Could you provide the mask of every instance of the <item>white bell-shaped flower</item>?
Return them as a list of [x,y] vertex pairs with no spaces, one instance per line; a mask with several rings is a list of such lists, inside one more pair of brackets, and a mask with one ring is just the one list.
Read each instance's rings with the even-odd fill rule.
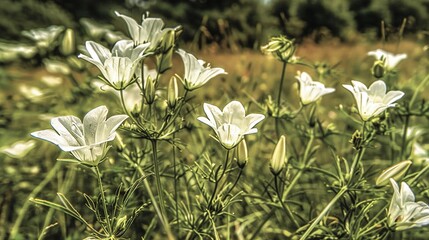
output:
[[324,84],[320,82],[314,81],[313,81],[311,77],[308,73],[304,72],[298,72],[298,74],[296,77],[299,82],[299,89],[301,101],[303,105],[307,105],[311,103],[315,102],[324,95],[334,92],[336,90],[333,88],[326,88]]
[[374,56],[377,60],[381,60],[384,61],[384,67],[389,71],[395,68],[398,63],[402,60],[407,58],[407,54],[393,54],[380,49],[376,49],[378,50],[368,52],[369,57],[370,56]]
[[187,90],[191,91],[200,87],[207,83],[211,79],[221,74],[227,74],[224,69],[220,68],[211,68],[209,64],[206,64],[204,60],[199,60],[193,55],[188,53],[181,49],[178,49],[176,52],[180,55],[183,61],[184,65],[184,78],[178,77],[182,82],[184,86]]
[[389,227],[398,231],[404,230],[416,227],[420,227],[429,224],[429,206],[425,203],[420,201],[415,203],[415,197],[412,191],[408,185],[404,182],[401,183],[401,190],[395,180],[390,179],[390,181],[394,190],[393,196],[389,207],[388,214],[387,223]]
[[386,84],[381,80],[376,81],[367,88],[362,82],[352,80],[352,85],[342,85],[352,93],[356,101],[357,107],[362,120],[366,121],[373,117],[377,116],[390,107],[394,107],[395,103],[394,102],[400,99],[405,94],[401,91],[390,91],[386,93]]
[[265,118],[265,116],[261,114],[250,114],[246,116],[244,106],[240,102],[236,101],[232,101],[224,107],[223,112],[217,107],[210,104],[204,103],[204,110],[207,116],[208,117],[198,117],[198,120],[208,125],[215,131],[217,140],[227,149],[231,149],[235,147],[242,139],[245,135],[255,133],[258,131],[254,126]]
[[48,141],[57,145],[65,152],[70,152],[76,159],[85,164],[92,165],[97,165],[100,161],[104,159],[108,149],[107,142],[111,141],[115,138],[117,128],[129,117],[126,115],[115,115],[106,120],[108,110],[106,106],[101,106],[92,110],[85,115],[83,122],[78,118],[74,116],[63,116],[54,118],[51,120],[51,124],[54,130],[51,129],[38,131],[31,133],[32,136]]
[[120,90],[125,88],[132,82],[135,72],[140,60],[145,56],[145,52],[149,44],[140,45],[135,48],[131,41],[127,40],[121,40],[116,43],[111,51],[102,45],[92,41],[87,41],[85,45],[89,56],[80,54],[79,57],[95,65],[101,72],[106,83],[107,84],[115,89]]

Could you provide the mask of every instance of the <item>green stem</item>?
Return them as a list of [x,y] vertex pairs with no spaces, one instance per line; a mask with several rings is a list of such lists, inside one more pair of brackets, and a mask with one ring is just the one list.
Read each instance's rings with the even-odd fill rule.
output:
[[[364,146],[360,146],[360,147],[357,154],[356,154],[351,166],[349,174],[350,178],[351,179],[354,174],[355,169],[361,160],[366,149],[366,147]],[[365,145],[367,140],[366,137],[366,121],[364,121],[362,127],[361,131],[362,133],[362,141],[363,141]]]
[[277,196],[281,205],[283,209],[286,213],[292,222],[295,226],[296,229],[300,228],[298,223],[293,215],[292,211],[291,210],[288,205],[285,204],[282,198],[282,194],[280,193],[278,181],[278,177],[277,174],[274,178],[274,183]]
[[409,185],[411,185],[419,178],[425,173],[429,170],[429,164],[428,164],[421,170],[420,170],[418,174],[409,181]]
[[[173,163],[174,181],[174,190],[175,194],[174,199],[175,197],[175,203],[177,227],[176,232],[177,230],[178,236],[180,236],[180,221],[179,217],[178,200],[179,199],[178,192],[178,187],[177,170],[177,166],[176,151],[176,147],[173,145],[172,144],[173,150]],[[175,138],[175,134],[173,132],[173,139]]]
[[106,205],[107,200],[104,193],[104,190],[101,177],[101,174],[99,170],[98,165],[94,166],[97,177],[99,190],[101,195],[101,200],[103,204],[103,208],[105,220],[107,224],[108,234],[108,235],[112,235],[113,233],[113,231],[110,220],[110,217],[107,210],[107,203]]
[[220,180],[222,179],[226,171],[227,166],[229,162],[229,159],[230,151],[228,148],[226,155],[225,163],[223,167],[223,169],[220,175],[221,176],[214,176],[216,177],[215,182],[215,186],[212,193],[211,197],[209,201],[207,209],[208,208],[209,210],[211,206],[212,206],[215,195],[216,195],[217,189],[219,185]]
[[31,193],[29,195],[27,199],[23,205],[20,210],[17,218],[13,226],[12,227],[10,234],[9,239],[12,240],[16,239],[16,234],[18,233],[20,226],[31,203],[32,202],[28,200],[35,198],[38,193],[43,190],[46,185],[50,182],[57,172],[60,165],[60,163],[56,162],[53,168],[49,171],[47,175],[39,185],[35,187]]
[[279,116],[280,110],[281,98],[283,86],[286,69],[287,63],[287,61],[284,61],[283,63],[281,76],[280,81],[277,98],[277,109],[275,121],[276,136],[278,137],[280,136],[279,129]]
[[405,118],[405,120],[403,128],[402,136],[401,153],[401,159],[406,159],[404,155],[405,155],[406,151],[407,133],[410,117],[410,115],[406,115]]
[[310,138],[308,142],[302,159],[303,165],[304,167],[299,169],[297,173],[294,176],[291,182],[283,193],[281,200],[283,201],[288,195],[295,185],[302,174],[310,164],[309,163],[308,158],[314,139],[314,135],[312,131],[311,132]]
[[300,239],[301,240],[305,240],[311,233],[316,226],[322,219],[330,210],[333,206],[342,196],[347,190],[347,186],[343,186],[341,189],[335,196],[328,204],[318,216],[312,223],[310,226],[302,236]]
[[152,145],[154,170],[155,174],[156,184],[157,191],[158,193],[159,203],[161,211],[162,218],[165,223],[168,224],[168,222],[166,216],[165,204],[164,201],[163,190],[161,182],[161,178],[159,164],[157,157],[157,141],[155,140],[151,140]]
[[166,232],[169,237],[168,239],[174,239],[173,234],[172,236],[171,230],[169,224],[166,223],[163,218],[159,207],[157,203],[154,195],[145,173],[142,168],[139,164],[131,160],[128,156],[124,155],[125,159],[130,162],[135,169],[139,172],[142,177],[144,177],[143,182],[146,189],[147,190],[153,206]]
[[242,175],[243,171],[243,168],[240,168],[240,171],[232,186],[224,196],[224,199],[226,199],[226,198],[235,187],[237,184],[239,180]]
[[169,128],[175,121],[175,120],[179,114],[183,106],[186,102],[187,101],[186,98],[189,92],[189,91],[185,89],[184,95],[182,99],[179,103],[178,107],[176,108],[174,113],[171,118],[170,117],[166,123],[165,121],[158,132],[158,137],[160,137],[162,135],[163,131]]

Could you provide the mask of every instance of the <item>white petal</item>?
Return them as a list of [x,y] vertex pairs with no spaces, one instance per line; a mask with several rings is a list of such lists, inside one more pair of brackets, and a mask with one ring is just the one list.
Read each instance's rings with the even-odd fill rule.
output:
[[102,45],[92,41],[87,41],[85,45],[86,45],[86,48],[92,59],[93,59],[98,62],[103,63],[104,61],[112,56],[110,50],[105,47]]
[[381,97],[382,99],[386,93],[386,85],[382,80],[378,80],[376,81],[370,85],[368,92],[369,95]]
[[107,116],[108,110],[106,106],[100,106],[98,107],[93,109],[86,114],[83,120],[84,133],[87,146],[96,143],[96,136],[99,131],[98,129],[102,124],[103,126]]

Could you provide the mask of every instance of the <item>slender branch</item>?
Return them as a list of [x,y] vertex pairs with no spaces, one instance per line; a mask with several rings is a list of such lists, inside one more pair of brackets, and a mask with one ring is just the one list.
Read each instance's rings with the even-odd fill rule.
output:
[[99,170],[98,165],[97,165],[94,167],[97,177],[99,189],[101,196],[101,200],[103,204],[103,207],[104,217],[107,224],[108,230],[108,235],[111,235],[113,232],[112,225],[111,227],[110,217],[107,210],[107,203],[106,205],[107,200],[104,193],[104,190],[101,178],[101,174]]
[[301,236],[300,240],[305,240],[311,233],[316,226],[329,211],[333,206],[342,196],[347,190],[347,186],[343,186],[341,189],[335,196],[328,204],[313,222],[303,235]]
[[282,71],[280,81],[277,98],[277,108],[275,122],[276,136],[278,137],[280,136],[279,123],[279,118],[280,110],[281,98],[283,86],[286,69],[287,63],[287,61],[283,61]]

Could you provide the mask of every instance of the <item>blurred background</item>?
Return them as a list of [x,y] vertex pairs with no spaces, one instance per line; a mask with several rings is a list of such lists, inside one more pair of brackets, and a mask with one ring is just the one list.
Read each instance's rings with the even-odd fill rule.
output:
[[116,27],[124,27],[122,21],[113,14],[115,10],[132,16],[139,21],[143,13],[150,12],[150,16],[163,18],[167,26],[175,26],[179,24],[184,27],[183,41],[192,42],[202,49],[206,44],[223,49],[238,50],[242,48],[258,49],[271,35],[285,34],[300,41],[304,39],[310,39],[318,43],[328,40],[336,39],[343,42],[352,42],[364,40],[379,40],[382,36],[386,38],[396,36],[402,27],[406,29],[405,36],[413,35],[418,40],[423,40],[427,37],[429,20],[429,0],[353,0],[349,1],[335,0],[184,0],[180,1],[172,0],[116,0],[94,1],[79,0],[73,1],[51,0],[3,0],[0,9],[0,26],[1,38],[5,40],[25,40],[21,32],[28,29],[46,27],[52,25],[60,25],[84,32],[82,25],[82,19],[88,19]]

